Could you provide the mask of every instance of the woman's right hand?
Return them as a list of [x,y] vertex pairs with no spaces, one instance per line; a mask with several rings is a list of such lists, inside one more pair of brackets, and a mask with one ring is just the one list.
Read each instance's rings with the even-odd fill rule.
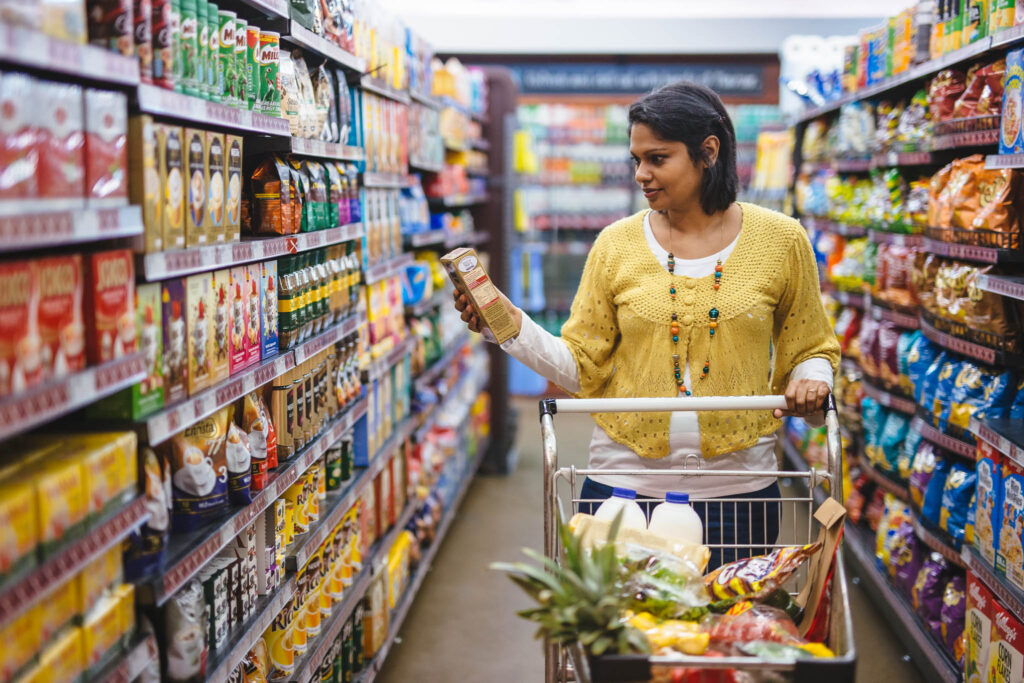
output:
[[[461,312],[461,319],[466,322],[469,329],[474,332],[480,333],[484,327],[480,318],[476,313],[471,304],[467,295],[455,290],[453,295],[456,309]],[[497,293],[512,317],[516,328],[516,334],[520,333],[522,326],[522,312],[500,291]]]

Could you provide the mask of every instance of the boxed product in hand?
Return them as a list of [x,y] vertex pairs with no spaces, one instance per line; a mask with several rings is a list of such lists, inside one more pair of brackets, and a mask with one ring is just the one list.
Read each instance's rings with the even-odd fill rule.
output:
[[127,120],[127,99],[124,93],[86,88],[85,93],[85,187],[87,200],[92,206],[125,204],[128,194],[126,167],[127,163],[126,151],[128,127]]
[[163,365],[162,379],[164,400],[165,404],[172,405],[185,398],[189,391],[189,375],[190,359],[187,342],[188,337],[186,315],[189,310],[186,295],[186,281],[182,279],[174,279],[162,282],[161,307],[161,314]]
[[84,258],[88,274],[85,300],[86,328],[87,332],[86,347],[90,363],[97,364],[134,353],[137,348],[135,312],[135,285],[134,258],[131,250],[115,250],[89,254]]
[[150,115],[132,116],[128,122],[128,167],[130,176],[128,185],[131,203],[141,207],[144,230],[143,241],[145,253],[161,251],[163,247],[163,230],[161,209],[163,204],[162,189],[160,180],[159,157],[157,142],[157,126]]
[[1024,141],[1021,123],[1024,112],[1024,59],[1024,48],[1007,51],[1006,60],[1006,68],[1003,93],[1003,103],[1001,115],[1000,140],[999,150],[1001,154],[1012,154],[1024,152]]
[[441,261],[457,290],[466,295],[483,325],[489,328],[499,344],[503,343],[517,334],[512,316],[484,270],[474,249],[463,247],[454,250],[442,257]]
[[190,213],[186,205],[186,180],[190,175],[187,165],[188,156],[183,128],[169,124],[160,123],[154,124],[156,129],[157,161],[160,186],[158,218],[161,224],[163,249],[179,249],[186,246],[186,214]]
[[187,316],[187,349],[188,369],[187,374],[189,395],[193,395],[210,386],[212,379],[213,356],[216,352],[214,338],[214,312],[216,308],[216,280],[212,273],[203,273],[186,278]]
[[207,146],[206,131],[190,128],[184,128],[184,149],[185,171],[187,178],[187,209],[185,213],[185,235],[187,247],[203,246],[208,243],[208,232],[206,228],[206,213],[208,185]]
[[81,255],[76,254],[37,259],[34,264],[34,278],[38,286],[38,299],[36,321],[41,344],[42,363],[44,377],[61,377],[82,369],[85,365],[85,330],[83,316],[84,279]]

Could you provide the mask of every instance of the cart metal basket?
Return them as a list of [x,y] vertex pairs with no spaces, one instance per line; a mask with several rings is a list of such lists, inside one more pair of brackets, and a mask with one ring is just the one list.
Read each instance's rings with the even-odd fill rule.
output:
[[[697,457],[682,470],[594,470],[558,467],[554,419],[555,413],[651,412],[786,409],[784,396],[756,396],[748,397],[700,397],[608,399],[546,399],[539,402],[544,464],[544,555],[559,563],[561,555],[556,523],[578,512],[581,504],[600,503],[579,498],[584,477],[599,476],[606,481],[617,476],[652,475],[680,480],[678,488],[686,491],[686,481],[695,477],[739,477],[764,479],[764,488],[784,479],[803,480],[807,494],[774,498],[710,498],[697,501],[706,505],[737,506],[764,506],[766,520],[768,509],[780,511],[779,535],[776,542],[726,543],[724,538],[709,538],[705,529],[705,545],[714,552],[739,553],[741,557],[763,554],[775,548],[813,543],[821,527],[814,518],[816,487],[827,486],[828,494],[842,504],[842,454],[838,420],[834,399],[830,396],[825,410],[828,462],[827,471],[747,471],[703,470],[703,461]],[[846,578],[840,545],[833,578],[829,646],[836,657],[779,661],[750,657],[652,656],[607,656],[588,658],[579,644],[567,648],[545,643],[545,683],[576,680],[585,683],[608,681],[649,681],[657,668],[724,669],[778,673],[784,680],[853,682],[856,656]],[[796,596],[808,575],[804,566],[785,585]],[[749,529],[749,538],[753,540],[756,529]],[[658,498],[641,502],[658,503]]]

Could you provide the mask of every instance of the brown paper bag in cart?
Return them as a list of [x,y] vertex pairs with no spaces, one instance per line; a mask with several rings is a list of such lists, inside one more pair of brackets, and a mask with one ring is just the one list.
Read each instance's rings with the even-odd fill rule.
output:
[[[817,615],[824,596],[829,595],[831,580],[836,552],[842,536],[844,519],[846,515],[846,508],[833,498],[828,498],[813,515],[822,527],[817,540],[823,547],[809,562],[807,581],[795,601],[804,608],[803,616],[798,626],[800,635],[806,638],[817,622],[816,617],[820,617],[828,625],[828,607],[823,615]],[[828,634],[826,627],[822,640],[827,640]]]

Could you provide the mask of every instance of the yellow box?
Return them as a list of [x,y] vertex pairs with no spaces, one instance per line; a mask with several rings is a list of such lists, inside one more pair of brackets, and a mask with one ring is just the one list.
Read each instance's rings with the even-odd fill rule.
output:
[[112,595],[106,595],[86,616],[82,625],[85,664],[86,668],[91,668],[100,663],[108,651],[117,644],[121,634],[121,628],[122,622],[120,600]]
[[34,552],[39,539],[39,531],[36,500],[34,487],[29,480],[23,478],[0,482],[0,576],[30,566],[36,562]]
[[58,543],[80,536],[84,529],[84,524],[88,514],[89,493],[85,485],[85,473],[80,461],[68,458],[48,459],[42,464],[35,476],[40,543],[44,555],[54,550]]
[[41,643],[39,631],[39,604],[27,610],[21,615],[15,618],[5,627],[0,630],[0,643],[4,643],[0,650],[0,680],[10,680],[18,670],[22,668],[37,652]]
[[126,583],[117,587],[114,593],[119,601],[119,605],[121,625],[121,633],[122,637],[129,637],[135,632],[135,589],[134,584]]
[[83,630],[79,627],[74,627],[64,632],[48,647],[40,655],[39,661],[40,667],[47,673],[45,679],[49,683],[69,683],[77,679],[85,669],[85,663],[83,639]]
[[75,578],[71,578],[56,589],[40,602],[39,622],[40,636],[43,641],[47,641],[78,615],[82,613],[79,589],[79,583]]
[[162,227],[162,240],[164,249],[180,249],[186,246],[185,229],[187,170],[185,164],[185,148],[182,127],[165,124],[156,124],[158,173],[160,182],[160,203],[159,214]]
[[205,246],[208,241],[208,233],[205,227],[206,207],[208,188],[207,147],[206,131],[192,128],[185,128],[183,145],[185,212],[185,242],[188,247]]
[[205,144],[207,183],[207,192],[203,224],[208,244],[226,242],[225,222],[226,208],[226,157],[225,138],[224,134],[207,131]]
[[141,206],[144,229],[144,248],[147,253],[161,251],[163,247],[163,235],[160,173],[158,163],[157,126],[150,115],[131,116],[129,120],[128,145],[129,189],[131,203]]
[[88,564],[75,578],[78,585],[79,612],[84,613],[88,612],[101,597],[107,588],[120,582],[123,578],[122,552],[118,544]]

